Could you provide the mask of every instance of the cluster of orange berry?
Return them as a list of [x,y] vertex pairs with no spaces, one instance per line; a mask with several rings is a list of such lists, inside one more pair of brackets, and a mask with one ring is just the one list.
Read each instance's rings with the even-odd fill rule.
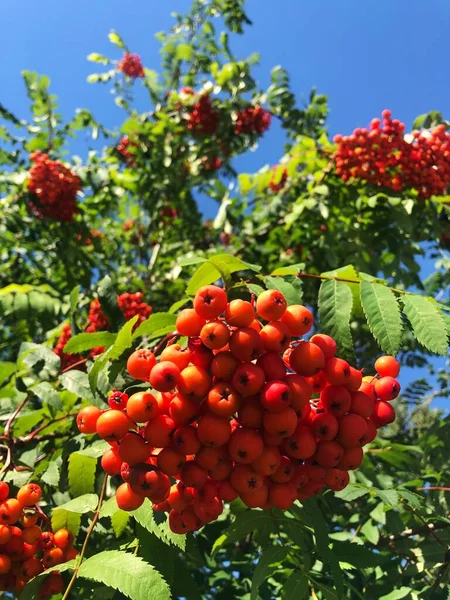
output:
[[36,202],[30,202],[30,207],[38,217],[50,217],[61,222],[69,222],[73,220],[77,210],[77,202],[76,197],[81,188],[80,178],[60,162],[51,160],[48,155],[39,150],[30,155],[30,160],[34,163],[29,172],[28,188],[36,197]]
[[398,191],[405,189],[417,189],[420,198],[424,199],[436,195],[445,195],[450,184],[450,134],[446,132],[446,125],[440,125],[430,131],[421,132],[416,131],[411,134],[411,140],[404,139],[405,125],[398,120],[392,119],[390,110],[384,110],[382,114],[383,120],[376,118],[371,121],[370,128],[358,128],[349,136],[336,135],[333,140],[339,145],[334,155],[337,174],[345,181],[354,178],[362,179],[373,185],[389,188]]
[[124,481],[116,490],[117,503],[124,511],[137,509],[147,496],[156,510],[169,512],[169,525],[174,532],[183,533],[197,529],[221,515],[223,504],[239,497],[249,507],[288,509],[296,499],[303,500],[319,492],[325,487],[341,491],[349,482],[349,470],[358,468],[363,458],[363,446],[375,439],[378,428],[395,420],[395,412],[390,402],[399,395],[400,387],[398,381],[399,365],[393,356],[380,357],[374,365],[379,376],[363,377],[362,372],[336,356],[337,344],[329,335],[315,334],[309,341],[297,339],[308,333],[313,325],[313,315],[304,305],[287,305],[284,295],[275,289],[260,294],[255,303],[239,299],[229,301],[223,288],[209,285],[200,289],[194,299],[193,308],[181,311],[176,320],[177,334],[189,337],[186,348],[174,342],[166,346],[158,360],[150,350],[138,349],[128,359],[127,370],[134,379],[148,382],[155,391],[140,391],[130,396],[115,390],[109,399],[109,411],[90,406],[82,408],[76,420],[82,433],[96,433],[111,444],[102,459],[103,470],[111,476],[120,475]]
[[[139,315],[135,328],[152,314],[152,307],[143,301],[143,296],[142,292],[130,293],[127,292],[117,296],[117,303],[127,322],[136,315]],[[68,354],[63,351],[65,346],[72,336],[71,326],[68,324],[64,324],[61,334],[54,348],[54,352],[61,358],[61,369],[63,370],[76,363],[82,359],[81,355],[75,354]],[[94,299],[89,305],[88,323],[86,327],[86,332],[91,333],[109,329],[109,323],[102,309],[98,299]],[[99,347],[92,349],[89,356],[94,357],[104,351],[104,347]]]
[[[0,485],[0,590],[7,592],[19,594],[29,580],[50,568],[77,557],[78,552],[73,546],[73,535],[68,529],[60,529],[54,533],[45,530],[44,526],[48,520],[38,506],[42,493],[40,486],[34,483],[28,483],[20,488],[16,497],[10,496],[10,490],[8,484],[2,481]],[[63,578],[56,570],[48,575],[41,586],[38,598],[48,598],[63,591]]]

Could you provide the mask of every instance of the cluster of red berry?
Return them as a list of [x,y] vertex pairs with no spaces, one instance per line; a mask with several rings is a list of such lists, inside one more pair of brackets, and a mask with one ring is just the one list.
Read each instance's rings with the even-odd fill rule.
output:
[[[46,518],[44,514],[37,506],[42,494],[40,486],[34,483],[27,484],[20,488],[16,497],[10,496],[10,490],[7,482],[0,482],[0,591],[19,594],[29,580],[48,569],[76,557],[78,552],[73,546],[73,535],[68,529],[61,529],[53,533],[44,529]],[[39,594],[39,598],[48,598],[63,591],[63,580],[59,572],[52,572],[43,582]]]
[[144,69],[139,55],[126,52],[117,65],[117,69],[122,72],[127,76],[134,79],[144,77],[145,75]]
[[325,485],[333,490],[342,490],[349,482],[348,470],[358,468],[363,458],[362,447],[376,438],[377,428],[395,420],[395,412],[390,403],[399,393],[399,366],[394,357],[382,357],[374,364],[380,377],[363,377],[361,372],[336,356],[337,346],[331,336],[315,334],[310,341],[292,339],[308,334],[313,324],[313,315],[305,306],[297,305],[287,306],[285,297],[277,290],[264,291],[256,300],[256,310],[251,302],[238,299],[228,302],[225,290],[215,286],[204,286],[194,297],[194,308],[181,311],[176,320],[177,334],[189,337],[186,348],[172,342],[163,350],[159,362],[150,350],[136,350],[128,359],[127,370],[134,379],[149,382],[155,392],[143,391],[131,395],[114,391],[109,400],[110,409],[103,411],[93,406],[84,407],[77,417],[78,428],[85,434],[96,433],[111,444],[102,459],[102,467],[111,476],[121,475],[124,482],[116,490],[117,503],[124,511],[137,509],[147,496],[156,510],[169,512],[169,525],[174,532],[183,533],[197,529],[220,516],[224,503],[240,497],[248,507],[288,509],[296,499],[303,500],[321,491]]
[[82,356],[79,354],[68,354],[64,353],[64,349],[67,343],[72,337],[72,332],[70,324],[66,323],[62,325],[62,331],[53,350],[54,353],[60,358],[61,362],[61,370],[65,370],[82,360]]
[[199,100],[193,105],[188,117],[187,128],[195,135],[213,135],[216,133],[219,123],[219,112],[214,108],[208,94],[200,96]]
[[135,153],[129,149],[137,148],[137,143],[129,138],[128,136],[123,136],[120,140],[117,146],[117,152],[122,156],[126,163],[130,165],[130,166],[134,166],[135,162]]
[[118,296],[118,305],[124,316],[127,321],[139,314],[139,317],[135,327],[147,319],[148,319],[152,312],[152,307],[143,301],[143,296],[142,292],[138,292],[134,293],[125,293]]
[[276,172],[277,167],[275,167],[274,172],[269,183],[269,186],[273,193],[277,193],[281,191],[285,187],[288,177],[288,173],[285,167],[282,172],[280,178]]
[[223,160],[216,155],[212,155],[214,156],[208,157],[206,156],[202,157],[202,164],[204,171],[208,172],[215,171],[219,169],[220,169],[223,164]]
[[[139,315],[135,328],[152,314],[152,307],[143,301],[143,295],[140,291],[136,293],[125,293],[118,296],[117,299],[118,306],[123,314],[127,322],[136,315]],[[72,336],[71,328],[69,324],[64,324],[61,334],[53,351],[61,358],[61,369],[65,370],[82,359],[81,355],[75,354],[65,354],[64,347]],[[109,329],[109,323],[102,309],[98,299],[94,299],[89,305],[88,324],[85,330],[88,334]],[[104,351],[104,347],[99,347],[91,350],[89,355],[93,358]]]
[[256,134],[261,135],[265,133],[269,127],[271,122],[271,114],[261,106],[257,105],[258,106],[250,106],[242,110],[237,113],[234,131],[236,135],[247,134]]
[[30,202],[30,207],[38,217],[49,217],[62,222],[68,222],[72,221],[77,211],[76,195],[81,188],[80,178],[60,162],[51,160],[47,154],[37,151],[30,155],[30,160],[34,163],[29,172],[28,188],[37,198],[38,202]]
[[422,132],[416,131],[411,134],[411,140],[404,139],[405,125],[398,120],[392,118],[389,109],[382,112],[383,121],[377,118],[373,119],[369,129],[358,128],[349,136],[336,135],[333,140],[339,145],[334,155],[337,174],[345,181],[354,178],[362,179],[373,185],[389,188],[398,191],[405,189],[416,189],[420,198],[425,199],[435,195],[445,195],[450,185],[450,135],[446,131],[445,125],[440,125],[431,131]]

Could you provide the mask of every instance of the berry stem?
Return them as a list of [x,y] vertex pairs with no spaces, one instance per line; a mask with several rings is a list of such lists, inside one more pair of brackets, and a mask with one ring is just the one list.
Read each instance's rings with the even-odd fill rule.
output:
[[108,475],[105,474],[99,498],[98,504],[91,523],[88,530],[73,573],[71,580],[70,580],[62,599],[63,600],[67,600],[78,576],[79,569],[82,563],[87,547],[90,538],[96,524],[99,518],[100,512],[105,494],[108,480]]
[[434,527],[430,527],[429,523],[426,520],[418,511],[404,500],[401,499],[402,504],[416,516],[423,523],[427,530],[446,551],[448,550],[448,545],[434,532]]
[[45,424],[38,427],[27,435],[23,437],[19,438],[21,442],[28,442],[32,440],[41,432],[52,425],[63,420],[74,417],[78,414],[76,413],[69,413],[61,417],[55,419]]
[[170,333],[163,337],[161,341],[156,345],[152,351],[155,355],[170,341],[179,337],[180,337],[178,333],[175,331]]

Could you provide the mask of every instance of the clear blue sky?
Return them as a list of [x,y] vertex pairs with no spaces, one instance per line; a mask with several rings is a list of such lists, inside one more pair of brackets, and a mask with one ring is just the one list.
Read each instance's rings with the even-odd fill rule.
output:
[[[330,108],[329,129],[331,133],[346,132],[365,125],[386,107],[409,126],[417,115],[435,108],[450,118],[450,81],[448,77],[450,5],[448,0],[324,0],[317,1],[295,0],[247,0],[247,11],[254,24],[243,37],[235,37],[233,47],[239,55],[246,56],[255,51],[261,53],[262,59],[256,73],[262,86],[268,84],[270,68],[280,63],[291,73],[293,88],[299,99],[307,99],[310,88],[316,86],[319,92],[328,94]],[[0,65],[0,101],[20,116],[26,116],[28,107],[20,74],[24,68],[49,75],[52,80],[52,92],[59,96],[62,114],[68,118],[77,107],[87,107],[108,127],[118,126],[122,115],[104,85],[89,85],[85,78],[98,67],[86,61],[86,55],[95,51],[118,59],[118,52],[107,40],[107,32],[113,27],[123,36],[132,50],[139,53],[147,67],[159,70],[159,43],[152,37],[155,32],[168,29],[172,23],[171,11],[184,12],[190,5],[190,0],[135,0],[131,2],[120,0],[82,0],[70,5],[60,0],[46,0],[40,3],[29,0],[1,2],[0,17],[4,58]],[[265,163],[276,163],[282,152],[283,135],[275,124],[258,151],[241,158],[238,166],[242,170],[254,171]],[[74,151],[85,154],[86,142],[74,143]],[[204,200],[201,207],[207,215],[211,212],[213,205]],[[423,267],[429,273],[430,264]]]

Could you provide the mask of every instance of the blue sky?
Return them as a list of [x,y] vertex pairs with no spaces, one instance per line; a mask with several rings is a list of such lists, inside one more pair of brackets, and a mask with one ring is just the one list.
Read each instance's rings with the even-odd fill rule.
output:
[[[268,85],[270,68],[281,63],[290,73],[297,98],[306,100],[312,86],[329,96],[330,114],[329,133],[348,133],[358,126],[364,126],[385,108],[390,108],[395,116],[410,126],[415,116],[433,109],[440,110],[448,119],[450,115],[450,81],[448,77],[450,4],[447,0],[342,0],[322,0],[318,1],[280,0],[276,2],[248,0],[247,11],[254,24],[243,37],[235,37],[233,47],[238,55],[244,56],[260,51],[262,59],[256,73],[262,86]],[[69,6],[60,0],[46,0],[40,3],[29,0],[1,2],[0,13],[4,58],[0,64],[0,102],[22,117],[27,116],[28,104],[20,74],[24,68],[49,75],[52,80],[52,92],[59,96],[62,115],[69,118],[77,107],[88,107],[100,121],[111,128],[119,124],[123,114],[115,105],[105,86],[87,84],[86,77],[98,67],[86,61],[87,54],[95,51],[118,59],[118,52],[107,40],[108,30],[115,29],[123,36],[132,50],[139,53],[147,67],[159,70],[159,45],[153,34],[172,25],[171,11],[184,12],[190,5],[190,0],[135,0],[131,3],[120,0],[80,0]],[[276,163],[282,153],[283,135],[275,124],[258,151],[240,159],[239,169],[251,171],[266,163]],[[73,146],[76,152],[84,153],[87,144],[83,140]],[[208,215],[214,206],[203,200],[202,210]],[[429,273],[431,265],[424,263],[424,269]]]

